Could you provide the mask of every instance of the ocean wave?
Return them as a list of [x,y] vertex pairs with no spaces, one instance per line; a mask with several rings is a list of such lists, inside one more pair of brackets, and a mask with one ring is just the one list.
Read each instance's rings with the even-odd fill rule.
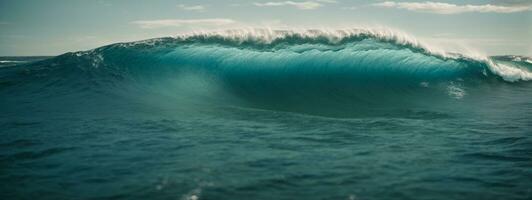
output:
[[260,108],[319,113],[327,113],[334,110],[348,112],[369,109],[386,111],[388,107],[399,108],[415,107],[437,102],[452,105],[454,101],[466,101],[471,97],[480,93],[479,89],[507,83],[532,80],[529,64],[510,57],[477,57],[467,54],[449,53],[423,43],[410,36],[389,31],[375,31],[355,29],[336,31],[310,30],[305,31],[237,30],[222,32],[206,32],[186,34],[173,37],[153,39],[129,43],[118,43],[87,51],[68,53],[50,59],[3,70],[0,89],[13,88],[13,93],[36,93],[48,96],[81,94],[90,97],[106,95],[141,98],[146,94],[190,100],[194,102],[213,101],[217,104],[223,101],[233,105],[246,107],[240,103]]
[[[374,41],[374,46],[367,46],[366,49],[350,49],[356,51],[367,51],[377,49],[404,49],[410,51],[412,56],[422,54],[428,57],[434,57],[442,61],[455,62],[470,62],[474,65],[483,64],[487,70],[507,81],[511,82],[532,80],[532,73],[528,69],[513,65],[504,64],[485,56],[481,56],[480,54],[448,52],[443,49],[433,45],[428,45],[418,40],[413,36],[397,31],[389,29],[357,29],[335,30],[282,30],[260,29],[240,29],[238,30],[233,30],[213,32],[195,32],[179,35],[174,37],[150,39],[136,42],[115,44],[108,47],[116,47],[141,49],[162,48],[176,48],[191,47],[202,45],[222,48],[233,48],[249,50],[249,55],[258,52],[262,52],[264,56],[272,52],[291,52],[302,53],[302,51],[320,51],[324,53],[335,51],[348,50],[355,45],[370,40]],[[78,56],[92,53],[99,50],[83,52],[76,52]],[[400,61],[410,60],[413,57],[405,56]],[[388,59],[385,54],[381,54],[382,56],[378,59]],[[357,57],[353,57],[353,62],[356,63],[356,61]],[[420,66],[410,66],[415,69]],[[334,56],[329,60],[334,61]],[[99,58],[94,58],[101,60],[101,55]],[[228,58],[233,55],[227,55]]]
[[329,88],[383,86],[394,88],[413,85],[418,86],[422,83],[433,85],[444,82],[475,82],[496,79],[511,82],[532,80],[532,74],[526,63],[514,61],[516,57],[506,58],[490,58],[467,54],[450,53],[433,46],[427,45],[404,33],[384,29],[380,30],[364,29],[336,30],[294,30],[247,29],[218,32],[200,32],[134,42],[113,44],[87,51],[68,53],[43,61],[27,64],[25,74],[32,74],[40,77],[47,76],[57,84],[86,84],[78,82],[91,82],[91,87],[97,87],[95,82],[119,82],[126,79],[164,79],[185,71],[201,71],[224,81],[224,84],[239,88],[247,88],[251,91],[253,87],[269,88],[273,85],[282,85],[287,88],[304,85]]

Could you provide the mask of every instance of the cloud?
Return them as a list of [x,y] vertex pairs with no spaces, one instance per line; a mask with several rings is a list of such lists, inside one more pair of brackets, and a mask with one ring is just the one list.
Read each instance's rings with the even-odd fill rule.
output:
[[135,24],[144,29],[152,29],[170,27],[193,26],[220,26],[233,24],[237,22],[231,19],[217,18],[213,18],[211,19],[173,19],[151,20],[141,20],[130,22],[133,24]]
[[194,11],[204,11],[206,9],[205,6],[201,5],[188,5],[181,4],[177,5],[178,8],[183,10]]
[[434,2],[395,2],[388,1],[379,3],[372,4],[375,6],[393,8],[422,12],[441,14],[454,14],[470,12],[489,13],[510,13],[527,11],[532,10],[531,6],[524,5],[508,6],[486,4],[482,5],[459,5],[446,3]]
[[497,4],[502,5],[527,5],[531,6],[532,5],[532,1],[528,0],[506,0],[504,1],[498,1]]
[[316,0],[317,2],[330,3],[338,3],[338,1],[334,0]]
[[355,6],[351,6],[349,7],[343,7],[340,9],[347,10],[356,10],[359,8]]
[[254,3],[255,6],[264,7],[286,6],[293,6],[297,8],[297,9],[306,10],[311,10],[316,9],[324,5],[322,4],[317,2],[311,1],[298,2],[290,1],[285,1],[281,2],[272,2],[258,3]]

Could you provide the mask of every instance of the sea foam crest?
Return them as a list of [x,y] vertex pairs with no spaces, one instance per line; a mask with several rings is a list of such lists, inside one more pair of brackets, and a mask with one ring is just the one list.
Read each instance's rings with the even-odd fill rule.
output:
[[528,81],[532,80],[532,72],[522,68],[514,67],[504,64],[500,63],[496,63],[491,60],[486,60],[487,63],[490,71],[498,75],[504,79],[505,80],[511,82],[515,82],[520,80],[524,81]]
[[251,28],[249,29],[238,29],[218,31],[196,31],[175,36],[174,38],[185,41],[194,38],[220,38],[240,44],[245,43],[270,44],[279,41],[292,38],[299,38],[309,40],[319,40],[326,39],[329,44],[340,44],[344,39],[353,38],[364,36],[375,38],[381,40],[395,43],[399,45],[403,45],[421,49],[434,55],[449,58],[453,58],[457,56],[433,45],[428,45],[418,40],[414,37],[406,33],[400,31],[387,28],[365,28],[343,29],[312,29],[290,30],[280,30]]

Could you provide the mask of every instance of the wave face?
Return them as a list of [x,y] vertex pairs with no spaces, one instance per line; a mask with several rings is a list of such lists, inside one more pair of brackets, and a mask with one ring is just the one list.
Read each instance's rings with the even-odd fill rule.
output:
[[339,110],[351,113],[375,112],[375,108],[380,110],[426,106],[430,106],[430,102],[452,102],[463,98],[482,85],[532,80],[530,63],[501,58],[475,58],[464,55],[436,50],[420,43],[408,36],[388,31],[376,31],[355,29],[331,32],[316,30],[298,31],[274,31],[268,30],[213,32],[184,35],[173,38],[161,38],[129,43],[119,43],[84,52],[69,53],[44,61],[24,66],[23,74],[12,68],[14,76],[6,76],[4,85],[38,84],[34,92],[42,93],[52,88],[60,93],[78,93],[96,92],[114,94],[135,90],[138,95],[144,92],[197,101],[223,102],[232,105],[315,113],[334,113]]

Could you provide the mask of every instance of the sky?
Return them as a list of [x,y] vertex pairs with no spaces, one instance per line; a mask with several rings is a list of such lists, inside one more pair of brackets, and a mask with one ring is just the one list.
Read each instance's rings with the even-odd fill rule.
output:
[[57,55],[68,52],[87,50],[112,43],[134,41],[152,38],[170,36],[201,30],[206,31],[244,28],[299,29],[345,29],[365,27],[388,28],[406,33],[430,45],[443,46],[451,50],[464,50],[477,51],[487,55],[521,55],[532,56],[532,0],[427,0],[419,1],[413,0],[397,1],[373,0],[149,0],[0,0],[0,56]]

